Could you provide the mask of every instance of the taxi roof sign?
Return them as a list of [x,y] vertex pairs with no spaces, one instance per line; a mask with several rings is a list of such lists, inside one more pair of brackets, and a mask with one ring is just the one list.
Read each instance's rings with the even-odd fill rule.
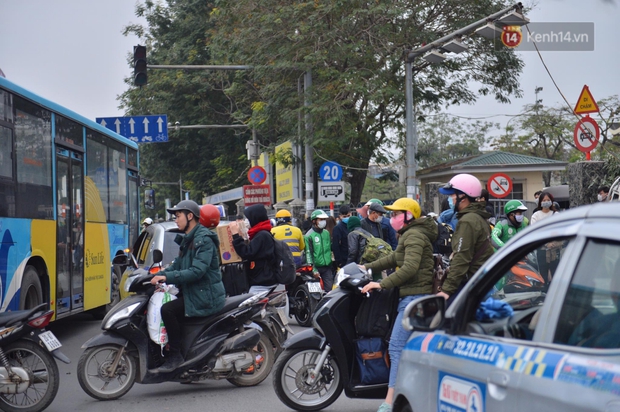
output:
[[595,100],[589,90],[588,86],[584,85],[574,110],[575,114],[583,114],[599,112],[599,108]]

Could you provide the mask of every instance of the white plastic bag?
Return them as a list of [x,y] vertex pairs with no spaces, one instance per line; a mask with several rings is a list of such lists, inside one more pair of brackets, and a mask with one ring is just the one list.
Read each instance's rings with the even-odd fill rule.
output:
[[168,340],[165,326],[161,317],[161,308],[164,303],[177,299],[176,294],[178,293],[178,289],[173,285],[161,284],[150,298],[147,310],[147,324],[149,335],[152,340],[163,348],[167,344]]

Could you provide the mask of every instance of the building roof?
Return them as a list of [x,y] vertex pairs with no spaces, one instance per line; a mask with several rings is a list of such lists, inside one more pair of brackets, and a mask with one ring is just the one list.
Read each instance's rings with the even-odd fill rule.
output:
[[417,173],[420,178],[427,178],[451,175],[455,173],[497,172],[538,171],[565,170],[568,162],[559,161],[550,159],[498,151],[493,151],[448,162],[421,170]]

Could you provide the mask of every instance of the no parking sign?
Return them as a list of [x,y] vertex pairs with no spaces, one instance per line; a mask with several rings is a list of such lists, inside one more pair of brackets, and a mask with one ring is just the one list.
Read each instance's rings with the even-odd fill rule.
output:
[[487,182],[487,189],[489,192],[489,194],[497,198],[503,198],[509,195],[512,191],[513,186],[511,178],[507,175],[503,173],[498,173],[491,176]]

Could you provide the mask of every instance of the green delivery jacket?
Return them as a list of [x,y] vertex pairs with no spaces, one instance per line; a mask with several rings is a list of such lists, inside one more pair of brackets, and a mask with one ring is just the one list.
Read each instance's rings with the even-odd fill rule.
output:
[[497,249],[504,246],[506,242],[516,235],[519,232],[527,227],[529,223],[528,218],[524,216],[523,221],[519,227],[515,227],[510,220],[504,219],[495,225],[491,235],[491,239],[493,247]]
[[[490,227],[487,219],[491,216],[485,209],[484,203],[474,202],[468,206],[457,214],[458,222],[451,242],[453,253],[447,278],[444,283],[442,289],[446,294],[451,295],[455,293],[463,281],[469,279],[495,251],[490,243]],[[482,247],[486,248],[474,262],[472,261],[476,254]]]
[[374,272],[398,267],[398,269],[380,282],[382,288],[387,289],[399,286],[399,297],[432,293],[434,263],[433,250],[433,243],[438,237],[438,228],[433,218],[424,217],[413,221],[398,231],[400,235],[397,246],[393,253],[378,260],[363,265]]
[[326,229],[319,229],[314,226],[305,234],[304,239],[306,246],[306,262],[315,268],[329,266],[332,264],[331,237],[329,231]]
[[222,280],[219,264],[219,241],[216,234],[199,223],[194,229],[184,236],[178,235],[174,242],[180,245],[179,255],[170,266],[157,275],[166,275],[166,283],[177,285],[182,292],[185,300],[185,317],[203,317],[217,313],[223,308],[226,294]]

